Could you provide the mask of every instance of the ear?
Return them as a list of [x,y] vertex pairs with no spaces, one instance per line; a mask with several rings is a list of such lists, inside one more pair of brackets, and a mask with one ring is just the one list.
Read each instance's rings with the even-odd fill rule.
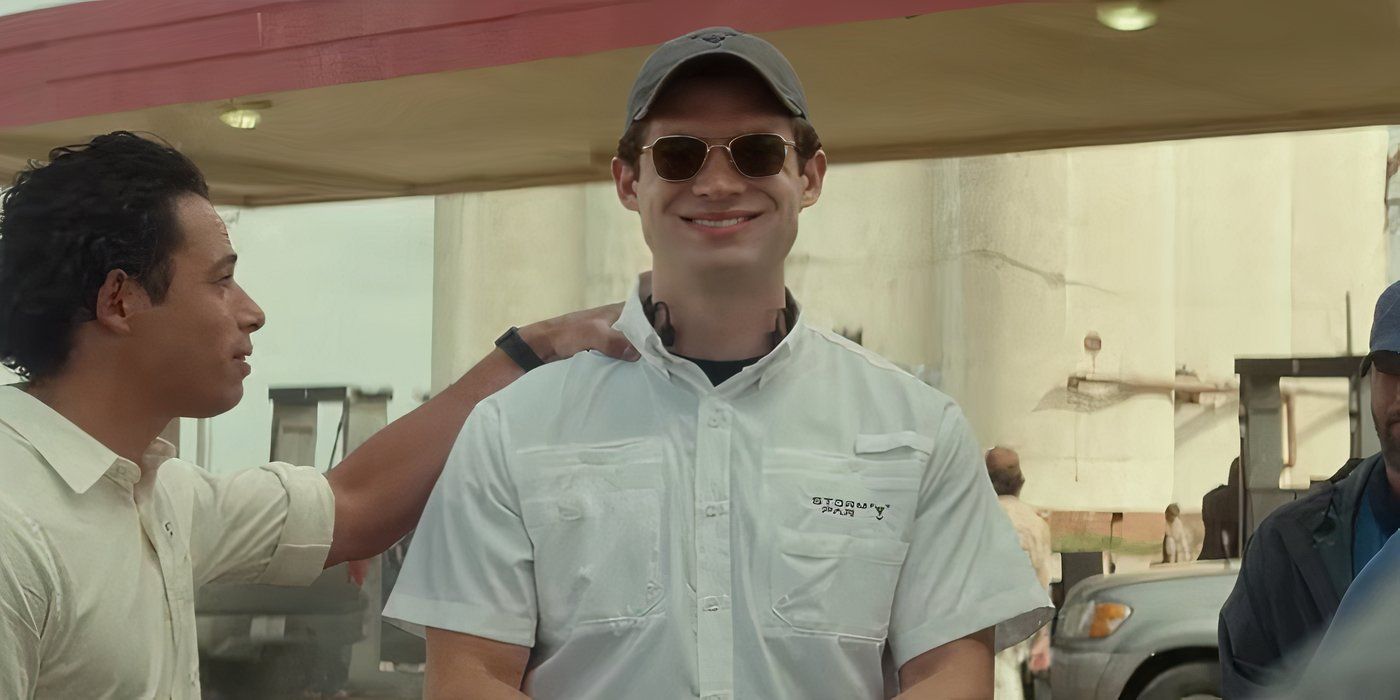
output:
[[636,190],[638,175],[638,170],[615,156],[611,162],[611,169],[618,197],[623,206],[632,211],[639,211]]
[[131,320],[134,315],[153,306],[149,296],[141,284],[121,270],[112,270],[108,274],[96,297],[94,312],[96,322],[110,331],[120,334],[128,334],[131,330]]
[[820,196],[827,167],[827,161],[824,150],[818,150],[806,163],[803,172],[804,187],[801,200],[801,205],[804,209],[811,206],[817,202]]

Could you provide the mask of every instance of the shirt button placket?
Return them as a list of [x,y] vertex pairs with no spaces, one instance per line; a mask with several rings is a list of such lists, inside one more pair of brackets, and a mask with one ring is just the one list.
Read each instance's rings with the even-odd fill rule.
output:
[[733,694],[732,664],[733,646],[731,598],[730,523],[728,512],[732,423],[731,410],[722,399],[714,398],[703,402],[700,408],[697,434],[695,488],[697,520],[695,530],[698,567],[697,604],[697,640],[699,668],[699,687],[702,697],[727,698]]

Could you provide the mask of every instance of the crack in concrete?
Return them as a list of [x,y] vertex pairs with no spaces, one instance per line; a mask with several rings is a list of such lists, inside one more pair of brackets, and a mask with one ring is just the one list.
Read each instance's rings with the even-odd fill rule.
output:
[[965,252],[964,255],[974,255],[993,259],[1015,268],[1031,273],[1039,277],[1052,286],[1073,287],[1080,287],[1094,290],[1116,297],[1118,293],[1109,289],[1088,283],[1070,280],[1063,274],[1041,269],[1012,257],[1002,252],[988,249],[973,249]]

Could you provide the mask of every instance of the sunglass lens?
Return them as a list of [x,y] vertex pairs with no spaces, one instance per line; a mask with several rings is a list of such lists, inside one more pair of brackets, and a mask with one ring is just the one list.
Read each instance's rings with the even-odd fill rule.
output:
[[744,175],[754,178],[772,176],[782,171],[786,158],[786,144],[780,136],[769,134],[751,134],[737,137],[731,144],[730,148],[735,166]]
[[651,148],[654,165],[657,173],[663,180],[680,181],[691,179],[700,171],[708,152],[708,145],[698,139],[682,136],[669,136],[658,139]]

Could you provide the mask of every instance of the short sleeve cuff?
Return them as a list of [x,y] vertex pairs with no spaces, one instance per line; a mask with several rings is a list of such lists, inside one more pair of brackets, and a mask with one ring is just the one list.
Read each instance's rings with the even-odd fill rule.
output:
[[391,597],[382,616],[407,623],[467,634],[508,644],[532,648],[535,642],[536,621],[532,618],[514,616],[461,602],[433,600],[402,594],[396,591]]
[[288,494],[286,517],[281,535],[270,561],[257,583],[294,586],[310,584],[318,577],[324,568],[331,544],[334,526],[334,493],[324,475],[309,467],[296,467],[283,463],[272,463],[261,468],[276,474]]
[[891,635],[890,646],[897,669],[922,653],[995,625],[995,651],[1000,651],[1027,639],[1054,617],[1054,610],[1043,590],[1037,586],[1005,591],[981,600],[962,605],[957,609],[905,632]]

